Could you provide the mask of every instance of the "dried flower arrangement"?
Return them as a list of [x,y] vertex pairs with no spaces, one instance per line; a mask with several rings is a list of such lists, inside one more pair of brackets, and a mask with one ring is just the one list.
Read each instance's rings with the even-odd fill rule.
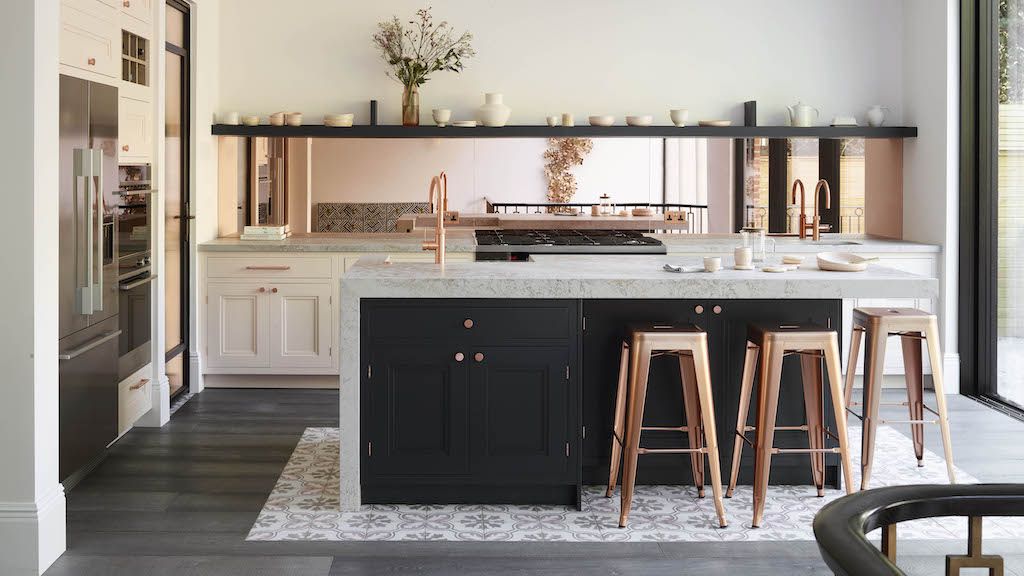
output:
[[[577,181],[571,170],[574,166],[582,165],[585,157],[592,149],[593,145],[592,139],[584,138],[548,138],[548,148],[543,155],[545,162],[544,173],[548,180],[548,189],[547,198],[550,203],[570,203],[577,190]],[[566,211],[568,210],[555,208],[549,211]]]
[[[418,125],[418,87],[428,81],[430,74],[440,71],[461,72],[464,67],[464,60],[476,55],[471,45],[472,34],[466,31],[457,36],[447,20],[435,25],[429,8],[417,10],[414,20],[407,21],[408,28],[394,15],[390,20],[378,23],[378,30],[373,36],[373,42],[390,68],[386,75],[403,84],[403,125]],[[406,112],[415,113],[415,119],[406,117]]]

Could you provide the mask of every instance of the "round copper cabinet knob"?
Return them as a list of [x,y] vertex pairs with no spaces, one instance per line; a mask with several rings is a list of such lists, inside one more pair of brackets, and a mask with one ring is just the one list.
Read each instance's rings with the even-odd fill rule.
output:
[[699,305],[695,306],[694,311],[697,314],[703,314],[704,312],[704,308],[702,305]]
[[474,356],[475,361],[480,362],[484,361],[484,354],[480,352],[476,352]]
[[259,289],[258,287],[258,292],[261,293],[267,292],[265,287],[260,287]]
[[130,8],[130,0],[124,0],[123,3],[123,7],[126,8]]
[[126,144],[122,146],[122,151],[127,152],[129,151],[129,145]]
[[464,320],[463,324],[466,329],[470,329],[474,326],[474,322],[472,319],[468,318]]
[[272,294],[273,293],[278,293],[278,288],[275,287],[271,289]]
[[713,307],[713,313],[716,314],[716,315],[721,313],[722,311],[722,307],[718,305],[717,305]]
[[94,58],[88,58],[88,62],[87,60],[88,65],[92,66],[96,65],[96,59]]
[[465,357],[464,353],[461,352],[457,352],[454,357],[454,358],[457,362],[461,362],[463,361]]

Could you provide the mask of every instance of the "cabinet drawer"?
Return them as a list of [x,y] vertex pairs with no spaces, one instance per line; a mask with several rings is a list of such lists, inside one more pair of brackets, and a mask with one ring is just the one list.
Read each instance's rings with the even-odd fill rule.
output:
[[416,303],[409,305],[384,303],[371,305],[367,322],[369,338],[416,338],[433,337],[444,338],[465,337],[481,343],[494,341],[525,340],[567,340],[574,332],[574,316],[571,312],[569,303],[558,303],[547,305],[537,302],[513,303],[499,306],[445,303]]
[[207,258],[207,278],[229,278],[239,280],[251,278],[255,279],[280,278],[320,278],[331,279],[332,263],[329,256],[320,257],[312,256],[236,257],[218,257],[212,256]]
[[63,0],[61,7],[60,62],[69,66],[115,78],[119,77],[120,39],[121,35],[116,23],[116,9],[96,0]]
[[118,428],[119,434],[124,432],[131,428],[138,419],[152,408],[151,383],[148,378],[128,378],[119,385],[118,404]]

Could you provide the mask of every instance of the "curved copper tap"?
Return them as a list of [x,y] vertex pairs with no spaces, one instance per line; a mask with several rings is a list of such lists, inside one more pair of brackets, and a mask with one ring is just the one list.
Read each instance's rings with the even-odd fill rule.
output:
[[831,194],[828,182],[824,179],[820,179],[815,188],[813,202],[814,215],[813,216],[813,227],[812,232],[813,240],[817,241],[820,240],[820,219],[818,203],[818,199],[821,189],[824,188],[825,192],[825,209],[831,209]]
[[423,250],[435,250],[435,263],[443,265],[445,261],[446,243],[446,236],[444,226],[448,203],[447,188],[447,176],[443,170],[440,175],[432,177],[428,192],[429,196],[428,201],[432,212],[436,212],[435,237],[434,242],[424,242],[422,246]]
[[800,197],[799,230],[799,238],[806,238],[806,222],[805,199],[805,190],[803,182],[799,179],[795,179],[792,188],[792,203],[796,204],[797,190],[799,187]]

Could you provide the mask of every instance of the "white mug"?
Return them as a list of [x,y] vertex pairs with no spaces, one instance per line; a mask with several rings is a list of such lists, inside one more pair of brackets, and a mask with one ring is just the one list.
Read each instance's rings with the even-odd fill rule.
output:
[[713,256],[708,256],[703,259],[705,271],[710,272],[716,272],[721,269],[721,257]]
[[546,119],[547,125],[550,127],[554,127],[560,125],[560,116],[548,116]]
[[444,127],[450,122],[451,114],[451,109],[432,109],[432,115],[436,125],[440,127]]
[[735,248],[734,252],[735,266],[744,268],[752,266],[753,250],[750,246],[742,246]]

